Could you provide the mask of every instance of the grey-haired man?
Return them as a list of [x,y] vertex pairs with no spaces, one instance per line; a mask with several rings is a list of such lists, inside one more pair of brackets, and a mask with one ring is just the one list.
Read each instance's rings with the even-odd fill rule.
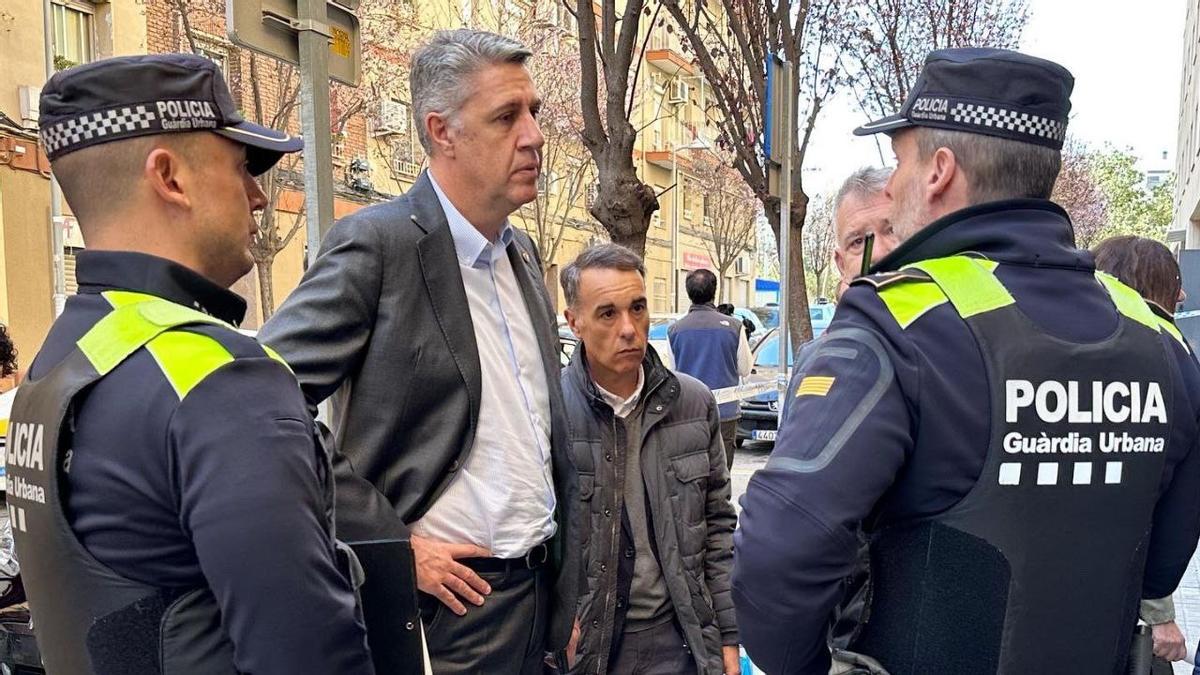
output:
[[545,650],[562,655],[571,633],[579,573],[571,514],[578,500],[576,478],[566,451],[566,426],[558,377],[558,342],[538,255],[530,239],[506,220],[513,211],[536,197],[543,141],[536,118],[541,102],[524,64],[531,52],[515,41],[486,32],[464,29],[439,33],[415,54],[410,77],[418,135],[429,156],[429,168],[405,195],[389,203],[365,209],[335,224],[297,290],[264,328],[261,336],[292,365],[311,404],[333,396],[338,448],[353,467],[353,479],[339,482],[339,534],[352,540],[377,538],[411,528],[423,620],[436,673],[540,673]]

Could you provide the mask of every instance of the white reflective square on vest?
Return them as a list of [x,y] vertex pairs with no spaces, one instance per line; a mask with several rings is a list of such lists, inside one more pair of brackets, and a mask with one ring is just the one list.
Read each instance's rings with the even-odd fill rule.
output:
[[1058,478],[1058,470],[1059,466],[1057,462],[1043,462],[1038,465],[1037,485],[1053,485],[1057,484]]
[[1086,485],[1091,484],[1092,478],[1092,462],[1077,462],[1074,466],[1073,484],[1078,485]]
[[1014,486],[1019,485],[1021,473],[1021,463],[1001,463],[999,470],[999,485],[1010,485]]
[[1106,467],[1105,484],[1121,484],[1123,463],[1118,461],[1119,462],[1107,462]]

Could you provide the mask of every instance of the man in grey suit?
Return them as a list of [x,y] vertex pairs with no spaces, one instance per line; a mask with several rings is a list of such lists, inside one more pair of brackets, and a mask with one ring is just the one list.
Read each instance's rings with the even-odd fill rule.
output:
[[529,237],[509,224],[508,215],[536,197],[543,139],[536,121],[540,100],[524,64],[531,53],[517,42],[491,33],[465,29],[439,33],[413,56],[411,92],[418,135],[429,156],[429,168],[404,197],[362,210],[336,223],[300,284],[260,334],[294,368],[311,405],[332,396],[337,450],[339,536],[351,540],[383,538],[411,529],[423,620],[436,673],[539,673],[547,650],[561,663],[572,628],[578,585],[578,487],[568,451],[553,314],[541,272],[541,260]]

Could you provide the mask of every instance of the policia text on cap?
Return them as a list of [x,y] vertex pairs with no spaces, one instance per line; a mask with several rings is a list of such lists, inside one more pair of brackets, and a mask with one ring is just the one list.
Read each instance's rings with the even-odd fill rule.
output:
[[[847,290],[825,339],[796,373],[775,451],[748,486],[735,543],[734,594],[744,644],[755,662],[770,673],[829,673],[828,621],[856,559],[856,532],[863,527],[870,543],[872,593],[850,650],[874,659],[893,675],[937,673],[1123,673],[1139,600],[1172,593],[1195,547],[1200,520],[1200,455],[1197,451],[1200,373],[1189,350],[1132,289],[1095,270],[1090,254],[1076,249],[1066,212],[1047,200],[1057,176],[1073,78],[1058,64],[1004,50],[957,49],[932,52],[900,113],[861,127],[856,133],[889,132],[898,165],[887,186],[895,231],[904,243]],[[862,662],[861,658],[835,653],[838,662]]]
[[201,56],[155,55],[112,59],[69,69],[50,78],[41,97],[41,133],[56,173],[89,247],[78,258],[79,294],[69,299],[17,394],[12,413],[8,497],[37,639],[47,670],[54,675],[179,673],[368,673],[373,672],[349,575],[339,567],[332,527],[331,468],[295,380],[284,363],[234,329],[247,307],[226,288],[252,268],[248,246],[265,198],[253,177],[301,146],[297,139],[241,120],[219,70]]

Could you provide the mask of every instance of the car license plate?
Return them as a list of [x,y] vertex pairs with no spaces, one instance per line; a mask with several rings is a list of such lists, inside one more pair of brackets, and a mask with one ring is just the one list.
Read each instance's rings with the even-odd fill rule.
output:
[[754,430],[752,433],[752,440],[776,441],[777,430]]

